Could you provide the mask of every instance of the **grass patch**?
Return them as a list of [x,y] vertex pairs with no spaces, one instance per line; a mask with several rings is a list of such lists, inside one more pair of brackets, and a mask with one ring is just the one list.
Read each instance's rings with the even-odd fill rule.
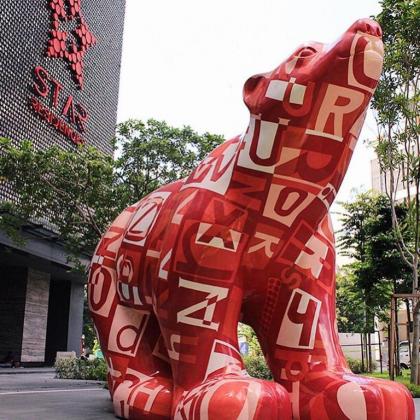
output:
[[[410,371],[408,370],[403,370],[401,376],[399,376],[395,377],[395,380],[400,383],[401,383],[406,386],[411,393],[414,398],[420,398],[420,385],[415,385],[410,383]],[[387,372],[386,373],[372,372],[374,373],[364,374],[364,376],[367,376],[377,378],[385,379],[389,380],[389,376]]]

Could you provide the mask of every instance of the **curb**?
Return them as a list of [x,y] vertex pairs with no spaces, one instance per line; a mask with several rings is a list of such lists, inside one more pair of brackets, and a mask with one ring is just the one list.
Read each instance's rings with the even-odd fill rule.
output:
[[55,373],[55,369],[53,368],[26,368],[22,367],[20,368],[0,368],[0,375],[4,375],[9,374],[9,375],[16,374],[28,374],[51,373]]

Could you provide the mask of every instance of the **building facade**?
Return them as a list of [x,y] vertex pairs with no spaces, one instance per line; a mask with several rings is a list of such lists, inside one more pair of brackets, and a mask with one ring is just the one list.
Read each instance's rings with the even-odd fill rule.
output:
[[[125,5],[125,0],[34,0],[27,2],[12,0],[0,0],[0,136],[12,139],[16,144],[26,139],[31,140],[36,148],[42,149],[54,145],[76,152],[79,144],[91,145],[106,153],[112,154],[111,140],[115,134]],[[12,357],[24,363],[52,363],[57,351],[75,351],[80,354],[85,276],[73,272],[62,245],[48,223],[27,222],[22,233],[25,239],[24,244],[16,244],[0,231],[0,360]],[[0,185],[0,200],[13,199],[13,190],[3,181]]]

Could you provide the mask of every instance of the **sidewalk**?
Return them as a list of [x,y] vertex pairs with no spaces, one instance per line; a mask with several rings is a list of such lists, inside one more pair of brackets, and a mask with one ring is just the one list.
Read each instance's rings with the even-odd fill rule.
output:
[[[103,388],[103,383],[96,381],[64,380],[54,378],[55,374],[54,370],[50,368],[24,368],[22,369],[8,369],[10,374],[0,374],[0,420],[83,420],[115,420],[113,409],[108,390]],[[420,398],[414,400],[416,408],[416,420],[420,420]],[[5,369],[1,369],[0,373],[5,373]],[[11,373],[19,373],[15,375]]]
[[18,368],[0,368],[0,375],[3,374],[36,374],[51,373],[55,373],[55,369],[51,367],[28,368],[27,368],[22,367]]
[[41,372],[36,372],[34,368],[10,369],[10,374],[0,374],[0,420],[74,420],[115,420],[108,390],[104,389],[104,383],[96,381],[64,380],[54,378],[55,371],[47,368],[40,368]]

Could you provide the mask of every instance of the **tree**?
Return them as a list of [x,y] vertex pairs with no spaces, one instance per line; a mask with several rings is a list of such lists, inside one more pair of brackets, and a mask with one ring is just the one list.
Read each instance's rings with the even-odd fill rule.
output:
[[[396,245],[397,243],[392,224],[392,214],[389,201],[386,196],[369,191],[357,195],[354,201],[341,203],[345,211],[341,218],[342,226],[338,243],[341,254],[349,257],[354,261],[353,265],[357,271],[362,282],[360,285],[364,288],[369,288],[372,283],[385,279],[393,281],[395,292],[407,293],[409,286],[407,279],[409,270],[401,259]],[[408,211],[404,202],[394,206],[395,213],[402,219],[406,217]],[[405,229],[402,234],[405,239],[409,234]]]
[[[420,3],[416,0],[382,0],[382,12],[376,18],[381,25],[384,33],[383,39],[385,48],[384,67],[372,104],[376,113],[378,128],[378,136],[375,146],[382,172],[386,177],[387,195],[391,206],[392,222],[401,258],[411,271],[412,293],[419,294],[420,228],[420,157],[419,122],[420,86],[419,81],[420,69]],[[414,330],[413,338],[411,382],[418,384],[420,379],[419,374],[420,298],[418,298],[413,310]],[[397,191],[401,182],[407,191],[406,201],[408,206],[408,214],[401,220],[396,211]],[[408,237],[403,235],[404,230],[411,233]]]
[[205,156],[223,141],[223,137],[206,133],[200,135],[187,126],[180,129],[169,126],[166,122],[151,119],[144,123],[138,120],[130,120],[121,124],[117,128],[117,133],[115,145],[118,157],[115,162],[116,175],[126,188],[126,192],[129,196],[128,200],[138,199],[153,191],[160,186],[185,177],[203,160]]
[[0,182],[7,183],[12,195],[0,203],[0,228],[17,241],[20,237],[19,228],[29,220],[43,224],[56,232],[58,239],[62,241],[73,260],[82,254],[91,255],[101,236],[109,225],[124,208],[140,199],[160,186],[186,176],[210,151],[223,141],[223,137],[207,133],[200,135],[189,127],[173,128],[163,121],[150,120],[145,123],[137,120],[130,120],[118,126],[114,147],[116,158],[107,155],[92,147],[81,147],[76,151],[68,151],[53,147],[43,150],[36,150],[30,141],[24,141],[16,146],[11,140],[0,139]]
[[373,283],[369,289],[363,289],[360,284],[359,271],[358,263],[354,263],[345,266],[337,275],[336,291],[337,309],[337,322],[339,331],[357,333],[361,334],[361,348],[362,354],[361,369],[363,372],[372,371],[374,363],[371,352],[371,335],[374,331],[374,323],[375,319],[384,322],[389,322],[389,300],[392,293],[392,282],[383,280]]
[[[386,197],[370,192],[358,194],[354,202],[342,203],[346,212],[342,216],[343,227],[340,232],[339,246],[342,254],[352,258],[352,262],[344,267],[343,271],[338,278],[337,286],[338,316],[339,327],[347,331],[358,332],[364,334],[366,346],[370,343],[370,334],[374,332],[375,318],[381,321],[388,322],[391,293],[407,291],[407,268],[401,261],[395,242],[392,225],[390,204]],[[403,204],[396,208],[396,212],[401,215],[407,212]],[[369,346],[367,350],[369,371],[372,366],[372,360]]]
[[245,367],[249,375],[256,378],[268,380],[272,380],[272,374],[267,364],[256,334],[254,330],[249,326],[240,322],[238,325],[238,336],[244,336],[249,347],[249,351],[247,355],[245,355],[243,359],[244,361]]
[[248,342],[249,349],[248,351],[250,356],[259,357],[263,357],[263,353],[261,348],[256,334],[254,330],[249,326],[240,322],[238,325],[238,336],[242,336],[245,337],[247,344]]
[[366,331],[365,314],[366,309],[362,291],[357,285],[356,277],[352,269],[348,264],[337,274],[336,289],[337,321],[338,331],[343,332],[363,333]]

